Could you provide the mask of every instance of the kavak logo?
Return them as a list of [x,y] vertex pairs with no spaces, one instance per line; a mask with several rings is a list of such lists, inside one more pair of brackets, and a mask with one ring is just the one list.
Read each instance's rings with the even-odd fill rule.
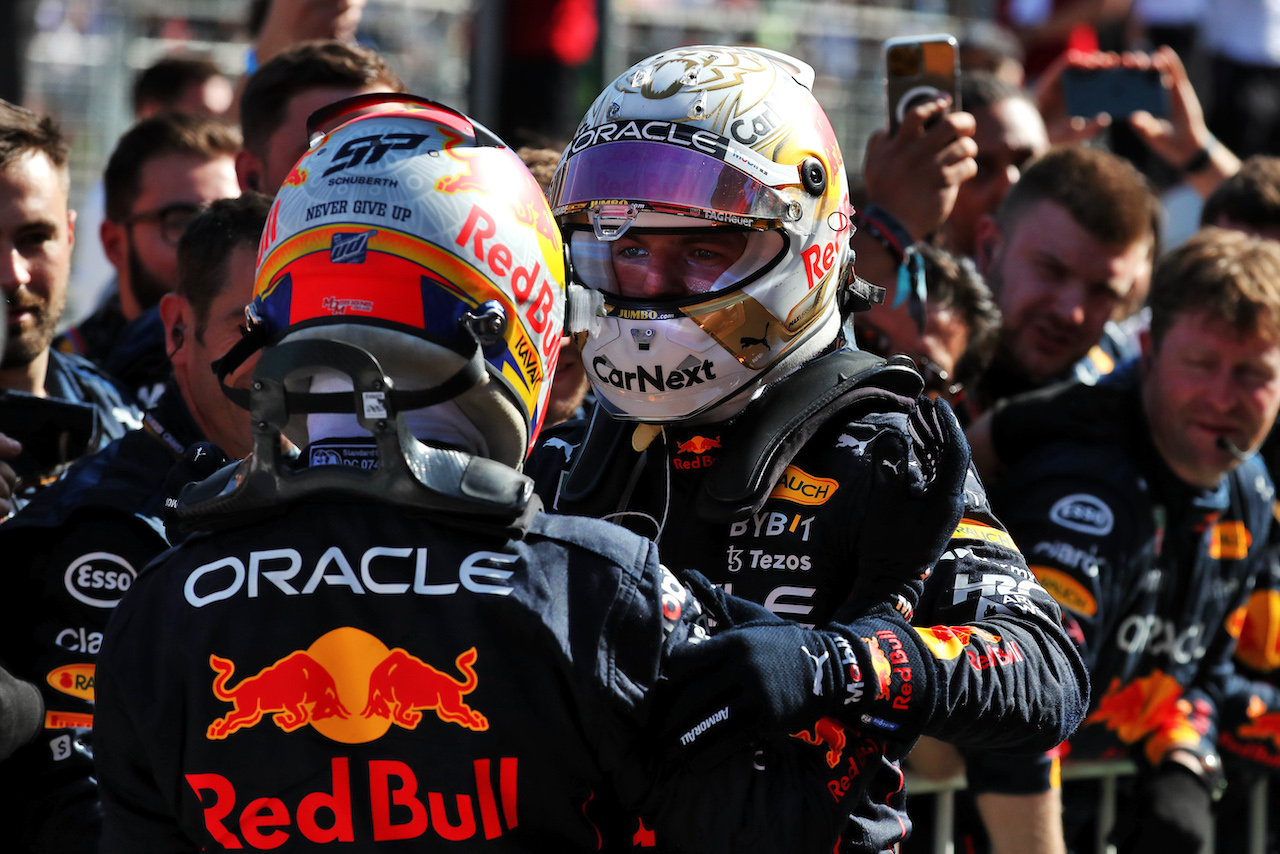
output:
[[453,665],[464,677],[459,680],[400,648],[389,649],[375,636],[350,626],[329,631],[305,650],[294,651],[230,687],[235,666],[230,660],[211,654],[209,663],[216,673],[212,688],[214,697],[235,707],[209,725],[205,736],[212,740],[224,739],[241,729],[256,726],[269,714],[280,729],[290,733],[307,724],[329,739],[344,743],[364,743],[383,737],[393,724],[413,730],[423,721],[425,711],[434,711],[439,720],[475,731],[488,730],[488,719],[463,701],[480,683],[474,666],[478,655],[474,646],[457,655]]

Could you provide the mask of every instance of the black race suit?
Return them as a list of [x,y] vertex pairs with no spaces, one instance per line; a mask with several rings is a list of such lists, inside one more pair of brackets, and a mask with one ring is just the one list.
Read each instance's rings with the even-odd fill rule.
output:
[[[1155,450],[1141,405],[1137,371],[1126,370],[1094,389],[1073,389],[1072,405],[1108,412],[1107,442],[1053,442],[1020,458],[992,490],[993,503],[1027,555],[1033,572],[1063,607],[1090,670],[1094,691],[1090,714],[1069,743],[1071,757],[1128,756],[1146,768],[1159,763],[1170,748],[1178,745],[1203,754],[1237,743],[1242,725],[1264,746],[1274,740],[1258,726],[1273,717],[1280,695],[1273,686],[1247,680],[1235,672],[1232,659],[1251,593],[1264,566],[1274,488],[1260,459],[1254,456],[1225,477],[1217,489],[1194,488],[1177,478]],[[1012,759],[997,758],[1001,775],[1008,774]],[[982,763],[970,763],[970,776],[982,777]]]
[[[871,415],[857,422],[834,419],[804,444],[757,514],[736,521],[713,524],[700,518],[697,501],[702,483],[735,439],[735,424],[666,428],[643,453],[626,452],[615,456],[622,492],[602,497],[595,506],[558,506],[560,489],[587,427],[580,422],[552,431],[535,452],[529,469],[548,508],[609,518],[656,539],[666,565],[677,571],[694,568],[736,595],[758,602],[786,619],[821,627],[847,599],[859,575],[858,538],[887,532],[862,530],[859,522],[873,501],[868,443],[883,429],[904,430],[905,414]],[[919,599],[911,622],[918,627],[958,627],[918,631],[927,643],[934,697],[920,691],[909,702],[924,705],[925,733],[959,743],[1011,750],[1046,750],[1073,728],[1088,683],[1077,651],[1062,629],[1058,607],[1031,575],[1013,542],[990,512],[982,485],[971,471],[966,489],[966,513],[946,552],[927,581],[916,586]],[[894,731],[894,721],[868,722],[863,734],[878,744],[876,751],[833,750],[834,762],[808,785],[835,793],[865,787],[845,834],[843,850],[878,853],[906,835],[910,829],[899,762],[921,731]],[[654,842],[643,830],[633,838],[641,847]],[[852,731],[840,739],[854,745]],[[887,694],[887,678],[878,687]]]
[[141,428],[74,464],[63,478],[37,493],[33,501],[0,527],[0,553],[5,555],[7,594],[0,619],[0,661],[15,674],[41,686],[46,712],[42,735],[0,765],[10,795],[0,801],[0,822],[6,829],[6,851],[96,853],[102,815],[93,773],[92,732],[95,664],[107,620],[143,566],[168,547],[161,522],[166,475],[187,443],[201,438],[175,386],[171,386]]
[[784,735],[780,755],[765,758],[782,772],[769,780],[749,773],[750,752],[705,775],[698,768],[656,781],[640,737],[664,648],[689,636],[698,609],[646,540],[601,521],[536,514],[523,538],[466,530],[436,512],[315,500],[211,534],[198,532],[145,569],[110,622],[99,663],[96,750],[105,810],[103,854],[238,849],[377,851],[596,851],[600,838],[585,809],[600,795],[653,816],[658,829],[693,850],[829,850],[847,808],[795,781],[812,777],[826,760]]

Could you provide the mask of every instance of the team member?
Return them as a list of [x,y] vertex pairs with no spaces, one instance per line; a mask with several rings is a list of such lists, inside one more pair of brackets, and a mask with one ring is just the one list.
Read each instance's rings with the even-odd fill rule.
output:
[[87,451],[94,451],[139,425],[140,414],[125,391],[87,360],[53,351],[50,346],[65,304],[75,230],[75,212],[68,208],[68,146],[53,120],[0,100],[0,259],[0,288],[7,304],[7,337],[0,365],[0,385],[5,403],[0,408],[0,431],[27,442],[22,454],[11,462],[23,479],[17,487],[22,493]]
[[[560,164],[551,194],[580,287],[572,291],[571,320],[599,403],[590,424],[549,437],[532,460],[543,501],[560,512],[610,518],[657,540],[668,565],[680,571],[696,569],[727,590],[801,623],[824,626],[845,606],[892,603],[914,619],[925,639],[947,638],[918,668],[877,670],[876,690],[886,695],[910,685],[910,705],[942,703],[947,715],[931,720],[925,731],[964,742],[1030,747],[1037,720],[1053,704],[1069,716],[1085,687],[1055,609],[990,511],[976,477],[967,482],[965,517],[949,543],[924,543],[910,531],[919,515],[874,487],[882,466],[904,470],[907,459],[876,459],[869,447],[891,435],[907,436],[911,412],[934,408],[917,402],[922,379],[907,363],[876,358],[842,345],[837,299],[867,303],[872,289],[852,277],[848,194],[840,152],[825,115],[810,93],[812,69],[794,58],[759,49],[702,45],[644,59],[613,82],[592,106]],[[851,850],[882,851],[908,831],[898,760],[918,733],[864,718],[857,729],[841,730],[824,785],[834,792],[867,786],[845,838]],[[867,633],[859,642],[887,663],[899,650]]]
[[57,342],[58,349],[84,356],[124,383],[145,409],[154,405],[170,374],[163,326],[158,307],[162,297],[176,288],[178,273],[177,245],[185,228],[202,207],[218,199],[239,195],[233,162],[241,140],[237,131],[216,118],[176,113],[164,113],[137,123],[119,139],[104,173],[105,217],[100,231],[103,248],[116,273],[117,291],[92,315]]
[[236,155],[236,172],[241,190],[256,190],[273,195],[286,180],[295,163],[307,150],[306,119],[317,109],[354,95],[405,91],[404,83],[377,52],[370,48],[335,40],[320,40],[299,43],[286,48],[262,64],[248,79],[239,103],[240,122],[244,137],[244,148]]
[[5,763],[1,772],[7,779],[25,782],[0,804],[0,816],[16,850],[38,852],[96,852],[102,816],[94,777],[92,736],[95,663],[108,618],[144,565],[168,547],[163,519],[168,477],[188,447],[207,439],[238,458],[250,450],[249,416],[224,398],[209,365],[239,340],[244,305],[252,298],[254,259],[269,202],[258,193],[236,199],[219,202],[194,220],[179,249],[179,292],[165,295],[160,308],[174,371],[167,392],[145,416],[144,426],[81,461],[0,527],[0,551],[6,554],[10,592],[0,624],[0,658],[13,674],[41,686],[45,711],[41,735]]
[[[1061,402],[1104,419],[1088,442],[1023,440],[1029,447],[1004,456],[1018,460],[993,489],[993,502],[1035,561],[1034,571],[1063,606],[1078,636],[1097,690],[1090,716],[1071,742],[1073,755],[1089,757],[1123,751],[1142,767],[1134,809],[1122,813],[1121,850],[1199,850],[1208,836],[1210,803],[1222,783],[1216,741],[1220,737],[1242,752],[1274,757],[1266,725],[1280,696],[1273,687],[1234,676],[1231,656],[1246,616],[1244,607],[1263,564],[1274,488],[1254,452],[1270,431],[1280,402],[1280,250],[1271,242],[1210,227],[1166,257],[1157,270],[1150,295],[1151,321],[1140,363],[1097,388],[1077,387]],[[1091,811],[1074,811],[1069,799],[1065,818],[1069,834]]]
[[[220,376],[242,376],[241,359],[266,342],[249,392],[229,391],[253,410],[255,450],[245,462],[185,491],[176,515],[197,532],[141,574],[109,625],[98,670],[97,760],[106,811],[103,852],[325,844],[370,851],[395,840],[542,850],[595,850],[601,837],[582,809],[606,791],[697,850],[792,846],[828,851],[848,815],[848,793],[799,784],[826,773],[843,746],[815,749],[786,735],[820,718],[811,740],[835,739],[840,720],[868,719],[909,732],[956,711],[921,664],[931,649],[950,649],[949,631],[917,632],[892,608],[864,608],[827,632],[804,629],[704,587],[724,630],[710,638],[694,621],[699,606],[657,562],[653,544],[602,521],[542,515],[529,480],[517,472],[546,412],[563,311],[563,251],[545,199],[521,161],[479,125],[441,106],[404,96],[374,107],[366,97],[335,106],[333,122],[352,109],[375,110],[329,131],[298,165],[309,179],[283,188],[268,218],[248,336],[219,365]],[[936,557],[963,510],[968,453],[953,417],[926,404],[914,417],[915,439],[872,440],[872,457],[913,467],[880,473],[879,489],[906,492]],[[1073,726],[1072,699],[1053,690],[1053,667],[1075,688],[1072,658],[1026,652],[1041,691],[1021,697],[1046,742]],[[1013,620],[1008,640],[984,654],[1017,658],[1033,632]],[[725,762],[688,764],[680,757],[714,742]],[[393,142],[379,158],[351,158],[353,142]],[[296,465],[279,452],[282,428],[302,450]],[[671,690],[649,695],[661,674]]]

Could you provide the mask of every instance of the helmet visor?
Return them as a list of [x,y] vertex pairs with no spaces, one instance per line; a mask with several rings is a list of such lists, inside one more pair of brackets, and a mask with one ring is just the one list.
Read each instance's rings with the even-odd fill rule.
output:
[[786,242],[780,232],[718,227],[668,229],[635,227],[614,240],[599,240],[592,230],[583,227],[570,227],[568,245],[575,278],[584,286],[623,297],[646,300],[661,299],[680,299],[727,290],[750,282],[764,270],[773,266],[786,251]]
[[555,178],[551,195],[556,216],[584,212],[598,204],[636,203],[656,212],[685,214],[729,225],[753,228],[771,228],[799,217],[783,194],[716,157],[676,145],[653,142],[627,141],[595,145],[567,158]]

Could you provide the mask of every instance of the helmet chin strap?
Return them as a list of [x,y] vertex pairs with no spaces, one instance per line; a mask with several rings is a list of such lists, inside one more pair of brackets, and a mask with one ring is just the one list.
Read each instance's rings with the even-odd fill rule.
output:
[[[427,446],[416,438],[397,404],[425,399],[444,386],[462,385],[458,378],[475,375],[476,363],[483,377],[485,363],[479,348],[469,363],[442,385],[419,392],[397,392],[378,360],[367,350],[344,342],[321,339],[284,341],[265,350],[256,368],[251,397],[254,449],[248,459],[183,492],[177,515],[190,528],[216,528],[246,517],[259,518],[320,495],[390,503],[446,516],[463,530],[522,532],[540,505],[528,478],[500,462],[456,450]],[[352,412],[360,427],[375,439],[378,463],[371,471],[339,464],[297,468],[288,464],[280,447],[281,430],[294,414]],[[312,394],[286,391],[286,377],[319,367],[348,376],[348,391]]]

